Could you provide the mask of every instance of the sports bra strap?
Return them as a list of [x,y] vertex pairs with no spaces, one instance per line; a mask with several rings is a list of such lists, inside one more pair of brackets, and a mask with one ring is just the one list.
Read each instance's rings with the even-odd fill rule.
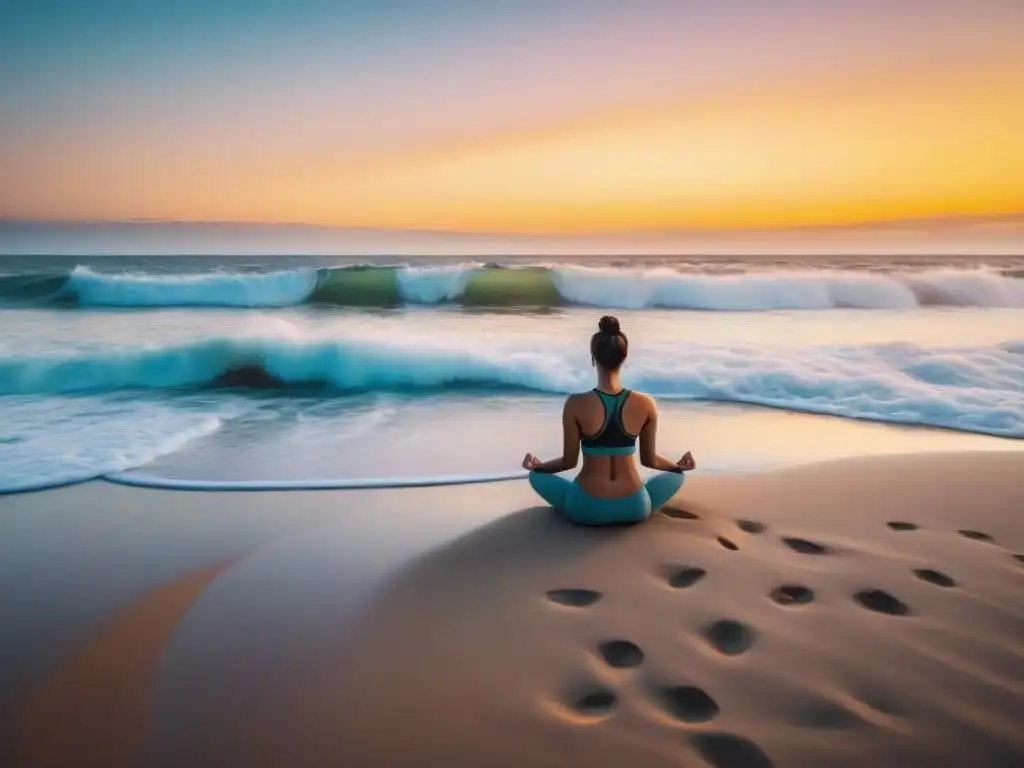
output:
[[630,394],[630,390],[624,388],[614,395],[595,388],[591,391],[596,393],[601,401],[604,409],[604,418],[601,428],[595,435],[583,437],[581,441],[585,453],[595,453],[594,449],[605,448],[611,448],[619,450],[635,446],[636,436],[630,434],[626,431],[622,418],[622,409]]

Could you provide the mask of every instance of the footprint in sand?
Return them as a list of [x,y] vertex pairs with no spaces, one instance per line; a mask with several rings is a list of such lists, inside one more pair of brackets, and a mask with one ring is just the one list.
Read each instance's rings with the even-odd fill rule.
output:
[[681,721],[688,723],[702,723],[710,721],[719,714],[720,710],[716,702],[705,692],[697,687],[689,686],[673,686],[660,688],[657,692],[657,697],[668,714]]
[[743,532],[754,535],[757,535],[765,533],[767,529],[766,525],[760,522],[751,520],[741,519],[736,520],[737,525]]
[[979,531],[961,529],[957,532],[962,536],[969,539],[991,544],[995,544],[995,539],[987,534]]
[[771,599],[780,605],[788,606],[791,605],[805,605],[811,603],[814,599],[814,593],[812,589],[801,585],[782,585],[773,590],[770,594]]
[[865,608],[872,611],[892,616],[906,616],[909,612],[909,607],[897,598],[882,590],[873,589],[860,591],[854,595],[854,599]]
[[789,547],[800,554],[815,555],[821,555],[830,554],[834,551],[831,547],[811,541],[799,538],[785,537],[781,540]]
[[824,699],[813,699],[806,702],[797,713],[793,723],[804,727],[820,729],[844,729],[856,726],[862,723],[862,719],[848,709],[837,702]]
[[579,608],[592,606],[602,598],[602,593],[584,589],[557,589],[546,592],[548,600],[563,606]]
[[951,588],[956,586],[955,580],[943,573],[939,571],[931,569],[915,569],[913,572],[919,579],[933,585],[945,588]]
[[645,655],[640,647],[628,640],[612,640],[601,643],[598,647],[599,654],[609,666],[618,669],[634,668],[640,666],[645,659]]
[[717,650],[724,655],[731,656],[739,655],[747,651],[753,643],[755,638],[755,632],[742,623],[734,620],[719,620],[704,629],[703,633],[706,640]]
[[905,532],[918,530],[920,528],[916,524],[908,522],[894,521],[886,523],[889,528],[895,531]]
[[728,539],[724,537],[718,536],[717,540],[720,545],[726,549],[732,551],[737,551],[739,548],[735,543]]
[[743,737],[726,733],[705,732],[696,734],[692,737],[692,743],[705,761],[713,768],[774,768],[774,763],[758,745]]
[[697,567],[683,567],[672,572],[668,578],[668,583],[672,588],[681,589],[692,587],[707,575],[707,570]]
[[572,703],[572,709],[582,716],[589,718],[600,718],[608,716],[614,710],[618,703],[618,696],[608,688],[596,687],[585,693]]
[[662,512],[666,515],[675,519],[690,520],[700,520],[701,518],[697,514],[683,509],[671,507],[662,507]]

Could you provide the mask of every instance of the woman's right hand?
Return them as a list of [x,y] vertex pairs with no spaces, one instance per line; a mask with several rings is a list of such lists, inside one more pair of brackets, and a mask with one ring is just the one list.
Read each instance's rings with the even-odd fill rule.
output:
[[689,471],[695,469],[695,462],[691,453],[688,450],[684,455],[677,463],[677,465],[680,469],[680,471]]

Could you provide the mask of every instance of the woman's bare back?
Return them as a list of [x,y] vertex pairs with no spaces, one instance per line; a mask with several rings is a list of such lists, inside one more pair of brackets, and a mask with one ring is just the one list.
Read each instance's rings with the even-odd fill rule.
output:
[[[604,456],[585,454],[577,481],[585,491],[601,498],[615,498],[627,496],[638,491],[643,484],[634,456],[630,455]],[[604,403],[595,391],[572,396],[570,402],[582,438],[596,435],[604,424],[606,416]],[[621,409],[622,425],[630,435],[639,436],[649,422],[654,403],[650,396],[632,390]]]

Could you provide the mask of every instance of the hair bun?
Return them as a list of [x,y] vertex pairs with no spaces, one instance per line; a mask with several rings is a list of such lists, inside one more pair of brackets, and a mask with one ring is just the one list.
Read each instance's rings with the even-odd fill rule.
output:
[[620,325],[618,319],[613,316],[603,316],[599,322],[599,330],[605,334],[614,335],[618,335],[620,332]]

